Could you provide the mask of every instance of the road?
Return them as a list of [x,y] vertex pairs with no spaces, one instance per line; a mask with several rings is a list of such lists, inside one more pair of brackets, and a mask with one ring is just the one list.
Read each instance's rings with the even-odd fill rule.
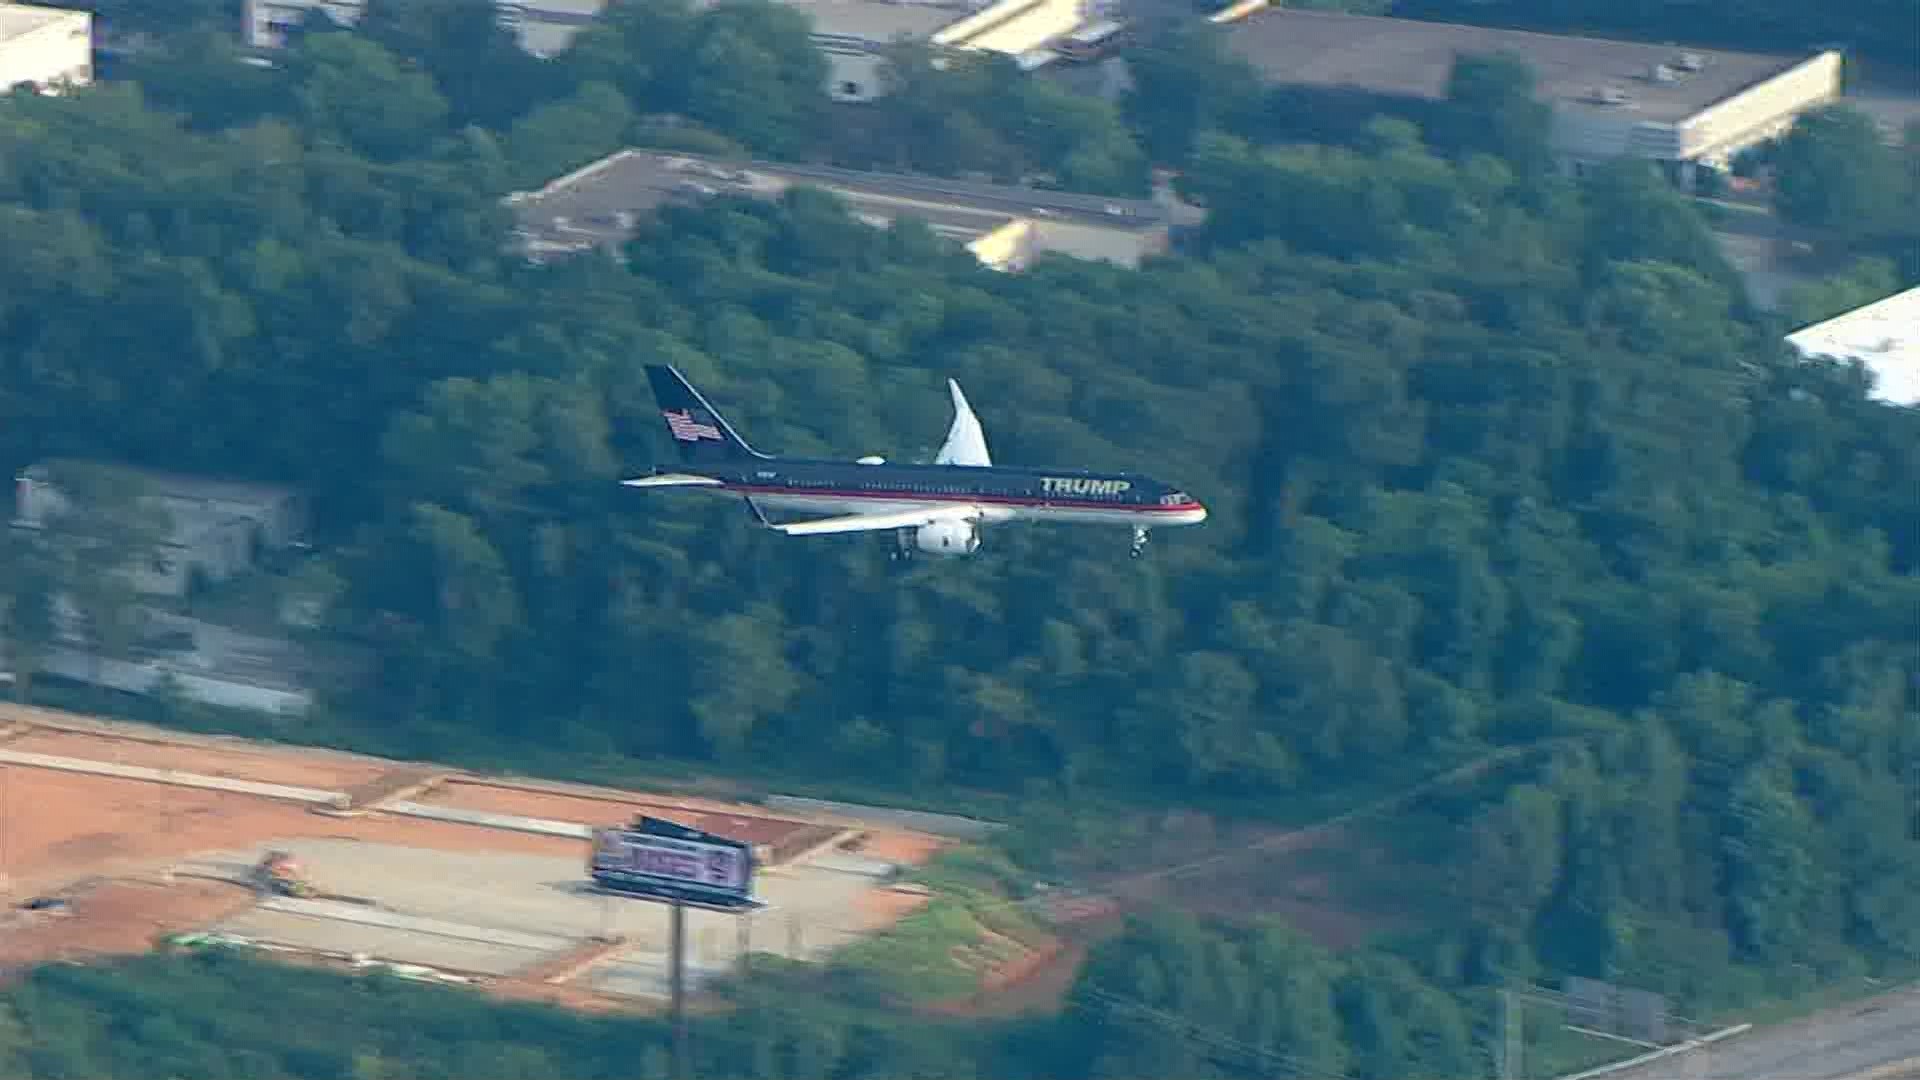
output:
[[1798,1021],[1754,1030],[1691,1053],[1679,1054],[1635,1068],[1607,1074],[1604,1080],[1847,1080],[1897,1062],[1915,1062],[1912,1067],[1874,1075],[1874,1080],[1913,1080],[1920,1077],[1920,983],[1876,998],[1832,1009]]

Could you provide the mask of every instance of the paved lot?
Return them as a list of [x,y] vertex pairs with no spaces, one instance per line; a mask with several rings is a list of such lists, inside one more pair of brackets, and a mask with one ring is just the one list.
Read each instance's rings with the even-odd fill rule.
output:
[[[596,893],[587,887],[581,859],[542,855],[445,852],[348,839],[295,838],[187,860],[180,869],[226,877],[239,877],[270,847],[289,851],[304,864],[308,876],[322,892],[357,899],[359,903],[272,900],[220,923],[216,930],[300,948],[370,955],[380,959],[493,975],[510,975],[599,935],[622,934],[630,944],[616,959],[589,975],[588,983],[616,993],[663,993],[670,925],[668,908],[645,901]],[[751,950],[804,959],[816,958],[886,921],[886,913],[869,901],[877,868],[857,859],[831,859],[762,872],[758,892],[769,908],[744,918]],[[739,956],[742,918],[703,910],[686,912],[691,970],[710,972],[728,969]]]
[[[1920,1058],[1920,984],[1873,1000],[1835,1009],[1798,1022],[1756,1030],[1697,1051],[1610,1074],[1606,1080],[1847,1080],[1877,1067]],[[1920,1068],[1894,1071],[1875,1080],[1912,1080],[1920,1075]]]

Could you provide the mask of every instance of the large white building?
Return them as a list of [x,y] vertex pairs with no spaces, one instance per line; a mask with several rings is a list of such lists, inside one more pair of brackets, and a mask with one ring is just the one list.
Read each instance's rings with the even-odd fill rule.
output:
[[1858,361],[1874,376],[1873,398],[1895,405],[1920,406],[1920,286],[1796,331],[1785,340],[1805,357],[1825,356],[1845,361]]
[[1690,187],[1697,166],[1724,170],[1736,153],[1784,133],[1800,114],[1840,98],[1842,62],[1837,51],[1781,56],[1555,35],[1405,19],[1270,9],[1233,26],[1228,45],[1274,83],[1324,90],[1435,101],[1443,98],[1455,58],[1467,54],[1513,53],[1527,63],[1536,75],[1536,95],[1553,108],[1551,147],[1565,168],[1574,173],[1611,158],[1637,157],[1669,164],[1679,182]]
[[0,94],[25,84],[43,92],[56,93],[66,87],[88,85],[93,79],[92,42],[92,15],[88,12],[0,2]]

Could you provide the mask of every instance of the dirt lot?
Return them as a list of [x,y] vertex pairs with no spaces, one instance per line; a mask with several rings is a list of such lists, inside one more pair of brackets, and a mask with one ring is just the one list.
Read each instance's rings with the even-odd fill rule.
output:
[[[69,955],[140,951],[164,933],[212,928],[323,954],[358,955],[483,974],[495,992],[589,1005],[606,1001],[594,984],[619,984],[623,994],[652,993],[663,948],[664,908],[636,901],[602,902],[584,890],[582,841],[379,812],[340,818],[267,797],[0,763],[0,920],[0,970]],[[5,740],[6,749],[337,791],[377,785],[383,776],[417,774],[418,766],[249,744],[157,741],[150,730],[127,740],[102,733],[37,728]],[[761,886],[769,910],[755,918],[754,949],[812,956],[890,923],[923,903],[925,898],[888,892],[863,867],[802,862],[769,871]],[[604,798],[455,780],[425,798],[442,805],[589,824],[612,823],[644,811],[763,844],[822,829],[707,800],[620,793]],[[197,875],[238,878],[268,846],[294,851],[320,888],[346,899],[309,902],[268,899]],[[527,983],[520,975],[610,929],[628,942],[604,979],[591,973],[565,986]],[[694,912],[688,921],[697,961],[730,964],[736,937],[726,916]],[[860,855],[900,862],[920,862],[941,844],[932,838],[892,831],[874,834]],[[12,907],[27,896],[69,895],[67,914],[24,913]],[[0,729],[17,716],[0,711]]]
[[75,891],[68,913],[8,912],[0,915],[0,972],[56,959],[146,951],[161,935],[192,929],[245,908],[254,901],[250,891],[212,882],[183,881],[169,887],[119,880]]
[[314,814],[300,806],[254,796],[18,766],[3,766],[0,773],[9,812],[0,826],[0,838],[14,895],[47,890],[80,878],[154,870],[201,850],[236,848],[276,839],[341,837],[450,851],[480,850],[579,857],[582,849],[578,841],[416,819],[379,817],[333,818]]
[[285,753],[257,752],[206,745],[170,745],[43,729],[0,743],[7,750],[182,771],[227,778],[340,791],[364,784],[391,770],[392,766]]
[[861,856],[909,865],[922,865],[931,859],[937,852],[950,846],[952,842],[921,834],[901,832],[869,832],[856,850]]

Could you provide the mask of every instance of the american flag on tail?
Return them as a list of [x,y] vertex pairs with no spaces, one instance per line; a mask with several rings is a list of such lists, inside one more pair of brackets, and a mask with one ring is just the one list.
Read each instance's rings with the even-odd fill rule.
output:
[[704,439],[716,441],[722,441],[722,434],[716,426],[697,422],[691,418],[689,410],[663,410],[663,414],[673,437],[678,441],[692,442]]

